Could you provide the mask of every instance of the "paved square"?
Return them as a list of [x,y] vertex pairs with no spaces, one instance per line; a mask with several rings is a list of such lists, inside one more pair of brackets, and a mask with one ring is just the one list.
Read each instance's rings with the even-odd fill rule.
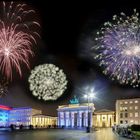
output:
[[106,128],[108,129],[102,129],[98,131],[91,133],[86,133],[85,131],[77,130],[64,130],[59,129],[41,130],[37,130],[22,132],[16,132],[0,133],[0,136],[1,140],[129,140],[124,138],[119,137],[115,134],[111,131],[113,130]]

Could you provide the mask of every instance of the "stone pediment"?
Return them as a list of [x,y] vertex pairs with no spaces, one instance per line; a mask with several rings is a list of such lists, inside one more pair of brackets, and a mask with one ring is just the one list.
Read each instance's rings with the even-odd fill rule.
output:
[[116,112],[111,110],[106,109],[103,109],[95,111],[95,114],[105,114],[103,113],[108,114],[114,114]]

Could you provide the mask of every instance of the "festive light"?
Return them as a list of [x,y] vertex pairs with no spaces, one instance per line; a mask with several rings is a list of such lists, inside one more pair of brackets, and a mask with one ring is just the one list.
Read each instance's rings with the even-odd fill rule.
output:
[[96,53],[95,58],[99,63],[100,66],[104,69],[103,73],[110,76],[112,80],[117,80],[121,84],[131,85],[134,87],[138,87],[140,82],[140,19],[138,18],[139,14],[139,12],[138,14],[135,8],[134,10],[134,14],[130,17],[131,16],[127,16],[122,12],[120,16],[114,15],[113,17],[113,21],[111,22],[105,22],[102,28],[97,33],[97,37],[95,38],[96,44],[92,49],[94,49]]
[[0,109],[5,110],[12,110],[12,108],[7,106],[1,105],[0,104]]
[[[22,76],[21,65],[21,64],[25,64],[29,69],[29,57],[34,55],[33,54],[31,47],[33,43],[36,43],[36,37],[40,35],[34,30],[40,26],[38,22],[34,21],[32,21],[32,17],[34,17],[33,13],[35,13],[35,11],[28,8],[26,4],[18,4],[15,2],[2,2],[1,12],[0,19],[0,69],[2,72],[7,78],[12,80],[12,76],[13,70],[14,69],[18,72],[20,76]],[[29,18],[30,16],[30,20],[28,20]]]
[[35,67],[31,72],[31,74],[29,78],[30,87],[30,91],[31,89],[33,95],[37,97],[38,99],[42,99],[46,101],[49,100],[55,100],[57,99],[63,94],[67,87],[66,88],[67,84],[66,76],[63,71],[59,69],[59,68],[52,64],[45,64]]

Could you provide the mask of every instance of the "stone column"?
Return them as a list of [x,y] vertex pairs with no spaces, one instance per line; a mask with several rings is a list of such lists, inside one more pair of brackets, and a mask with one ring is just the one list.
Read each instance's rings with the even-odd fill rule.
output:
[[85,126],[88,126],[88,112],[86,112],[86,122]]
[[83,126],[82,125],[82,114],[79,110],[79,127]]
[[77,111],[77,126],[80,127],[80,111]]
[[86,127],[87,123],[87,112],[85,110],[84,121],[84,127]]
[[69,110],[69,116],[68,123],[68,127],[71,126],[71,112]]
[[74,127],[74,112],[72,112],[71,116],[72,114],[72,127]]
[[107,113],[107,122],[106,126],[109,127],[109,117]]
[[73,112],[71,112],[71,127],[73,127]]
[[58,125],[60,128],[61,124],[60,112],[58,110]]
[[63,114],[64,112],[64,125],[66,128],[66,112],[64,110]]
[[100,115],[100,126],[101,128],[103,124],[102,119],[102,115]]
[[92,110],[90,113],[90,125],[92,128]]

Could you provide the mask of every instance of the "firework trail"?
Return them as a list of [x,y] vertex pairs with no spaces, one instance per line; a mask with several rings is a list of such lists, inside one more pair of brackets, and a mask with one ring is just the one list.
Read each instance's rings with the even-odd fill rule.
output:
[[3,2],[1,3],[1,8],[0,13],[1,11],[0,18],[0,69],[7,79],[8,80],[12,80],[13,69],[14,70],[15,69],[20,76],[21,77],[22,76],[21,65],[24,64],[29,68],[30,68],[29,63],[29,58],[34,55],[34,54],[31,48],[34,42],[35,44],[37,39],[35,38],[40,37],[37,31],[38,31],[40,26],[38,22],[31,20],[35,15],[35,11],[31,9],[30,10],[26,4],[18,4],[15,2]]

